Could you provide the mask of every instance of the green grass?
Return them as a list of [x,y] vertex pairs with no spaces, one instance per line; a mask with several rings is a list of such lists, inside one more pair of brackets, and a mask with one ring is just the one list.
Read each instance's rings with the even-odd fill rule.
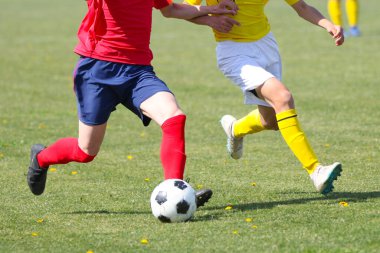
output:
[[[154,124],[145,129],[133,114],[121,107],[112,115],[102,151],[92,164],[72,164],[55,166],[57,172],[49,172],[46,192],[40,197],[33,196],[27,187],[25,175],[28,164],[30,145],[41,142],[48,145],[60,137],[76,136],[77,126],[75,99],[72,89],[71,73],[77,58],[72,50],[76,42],[76,31],[85,11],[85,1],[21,1],[3,0],[0,10],[0,193],[0,252],[136,252],[378,252],[380,245],[380,177],[378,172],[380,139],[378,61],[380,57],[380,36],[377,17],[380,4],[377,0],[362,1],[360,23],[363,34],[361,38],[348,38],[343,48],[336,48],[326,32],[303,21],[281,1],[271,1],[266,9],[282,52],[284,67],[284,81],[294,94],[302,125],[321,161],[327,164],[339,159],[345,167],[342,176],[336,183],[335,192],[327,197],[316,193],[306,173],[288,149],[278,132],[264,132],[245,139],[245,156],[239,162],[228,158],[225,149],[225,138],[217,120],[228,112],[240,118],[252,108],[243,105],[241,93],[216,68],[213,37],[209,29],[182,21],[165,19],[155,10],[152,42],[155,58],[153,64],[158,75],[172,88],[188,118],[186,130],[188,163],[186,173],[194,187],[211,187],[215,194],[211,201],[197,212],[193,221],[181,224],[161,224],[150,213],[149,197],[152,190],[163,178],[159,159],[160,129]],[[326,15],[325,1],[309,0]],[[139,242],[144,237],[150,241],[146,246]],[[338,204],[342,201],[349,203],[345,208]],[[233,210],[225,210],[226,205],[233,205]],[[252,218],[253,222],[246,222],[245,218]]]

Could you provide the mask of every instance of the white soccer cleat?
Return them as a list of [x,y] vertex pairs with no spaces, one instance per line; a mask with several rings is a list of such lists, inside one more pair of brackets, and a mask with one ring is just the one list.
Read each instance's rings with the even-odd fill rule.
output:
[[342,166],[339,162],[335,162],[334,164],[326,166],[318,165],[317,167],[311,175],[310,173],[310,178],[311,178],[318,192],[319,192],[325,195],[326,194],[330,193],[333,189],[334,188],[333,183],[334,180],[337,180],[337,177],[341,175],[342,167]]
[[221,118],[220,122],[227,136],[227,151],[233,159],[239,159],[242,157],[243,153],[243,137],[239,138],[234,137],[233,134],[233,126],[236,120],[237,119],[230,115],[225,115]]

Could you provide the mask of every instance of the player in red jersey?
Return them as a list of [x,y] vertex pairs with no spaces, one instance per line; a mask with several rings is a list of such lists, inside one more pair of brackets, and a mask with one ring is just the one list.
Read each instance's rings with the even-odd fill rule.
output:
[[[87,163],[92,161],[99,152],[106,130],[107,122],[111,113],[119,103],[123,105],[138,116],[146,127],[152,120],[162,127],[161,159],[165,179],[183,179],[186,158],[185,151],[185,135],[184,131],[186,116],[179,106],[174,96],[164,82],[156,76],[151,65],[153,55],[149,47],[152,21],[152,8],[160,9],[163,16],[188,20],[199,16],[211,14],[236,14],[237,7],[232,1],[226,0],[215,6],[191,6],[183,4],[174,3],[170,0],[147,0],[143,1],[135,0],[87,0],[88,11],[79,29],[78,34],[79,43],[74,50],[80,57],[74,72],[74,88],[77,99],[79,123],[79,133],[78,138],[61,138],[48,147],[38,144],[32,145],[27,178],[27,182],[33,194],[38,195],[42,194],[45,188],[47,172],[50,165],[57,164],[65,164],[71,162]],[[206,189],[197,193],[197,206],[202,206],[212,195],[212,190]]]

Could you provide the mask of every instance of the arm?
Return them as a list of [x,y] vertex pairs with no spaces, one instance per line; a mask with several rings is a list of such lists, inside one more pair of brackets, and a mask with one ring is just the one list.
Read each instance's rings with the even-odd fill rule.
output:
[[344,41],[344,37],[342,28],[339,26],[334,25],[334,24],[325,18],[318,10],[311,6],[305,3],[304,0],[300,0],[292,6],[294,10],[298,13],[299,16],[313,24],[317,25],[327,30],[335,40],[335,44],[338,46],[342,45]]
[[[217,31],[223,33],[227,33],[231,30],[234,25],[236,25],[240,26],[240,23],[232,18],[226,15],[206,15],[202,16],[196,17],[190,20],[187,20],[195,24],[208,26]],[[189,6],[189,3],[185,0],[182,4],[188,4]],[[238,8],[236,5],[236,10],[238,10]],[[225,1],[229,1],[231,0],[227,0]]]
[[184,4],[177,3],[173,3],[161,9],[160,10],[163,16],[170,18],[187,19],[185,20],[193,19],[193,18],[210,14],[230,14],[235,15],[237,10],[236,4],[230,0],[226,0],[228,1],[223,1],[217,5],[213,6],[195,6]]
[[207,16],[202,16],[194,18],[190,20],[187,20],[195,24],[208,26],[222,33],[227,33],[231,30],[234,25],[236,25],[240,26],[240,23],[228,16],[223,15],[213,16],[205,15]]

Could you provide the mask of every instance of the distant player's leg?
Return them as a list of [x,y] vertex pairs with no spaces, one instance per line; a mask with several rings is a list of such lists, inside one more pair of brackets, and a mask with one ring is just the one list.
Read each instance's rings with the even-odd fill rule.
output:
[[[186,161],[185,146],[185,127],[186,117],[179,107],[173,95],[168,92],[158,92],[143,102],[140,107],[144,114],[161,126],[162,132],[161,152],[160,153],[161,160],[164,172],[164,179],[183,179]],[[196,193],[198,207],[202,206],[211,198],[212,192],[209,188]]]
[[27,181],[31,191],[36,195],[42,194],[45,188],[47,171],[50,165],[57,164],[66,164],[70,162],[88,163],[92,161],[98,152],[103,139],[106,127],[106,124],[95,126],[88,126],[81,122],[79,122],[79,139],[70,137],[60,139],[51,145],[45,148],[43,145],[37,144],[32,146],[31,151],[31,162],[28,170]]
[[258,92],[262,96],[272,105],[275,110],[278,128],[280,131],[286,143],[305,169],[306,169],[318,191],[324,194],[331,192],[333,188],[333,181],[337,179],[342,169],[340,163],[336,163],[330,166],[321,166],[305,134],[301,128],[294,105],[294,101],[290,92],[280,81],[275,78],[271,78],[264,83],[264,85],[258,88]]
[[350,28],[350,35],[356,37],[360,36],[362,34],[361,33],[358,27],[358,20],[359,10],[358,1],[356,0],[346,0],[346,9],[347,17]]
[[343,24],[342,19],[341,4],[340,0],[329,0],[328,3],[328,12],[330,16],[332,22],[336,25],[342,26]]

